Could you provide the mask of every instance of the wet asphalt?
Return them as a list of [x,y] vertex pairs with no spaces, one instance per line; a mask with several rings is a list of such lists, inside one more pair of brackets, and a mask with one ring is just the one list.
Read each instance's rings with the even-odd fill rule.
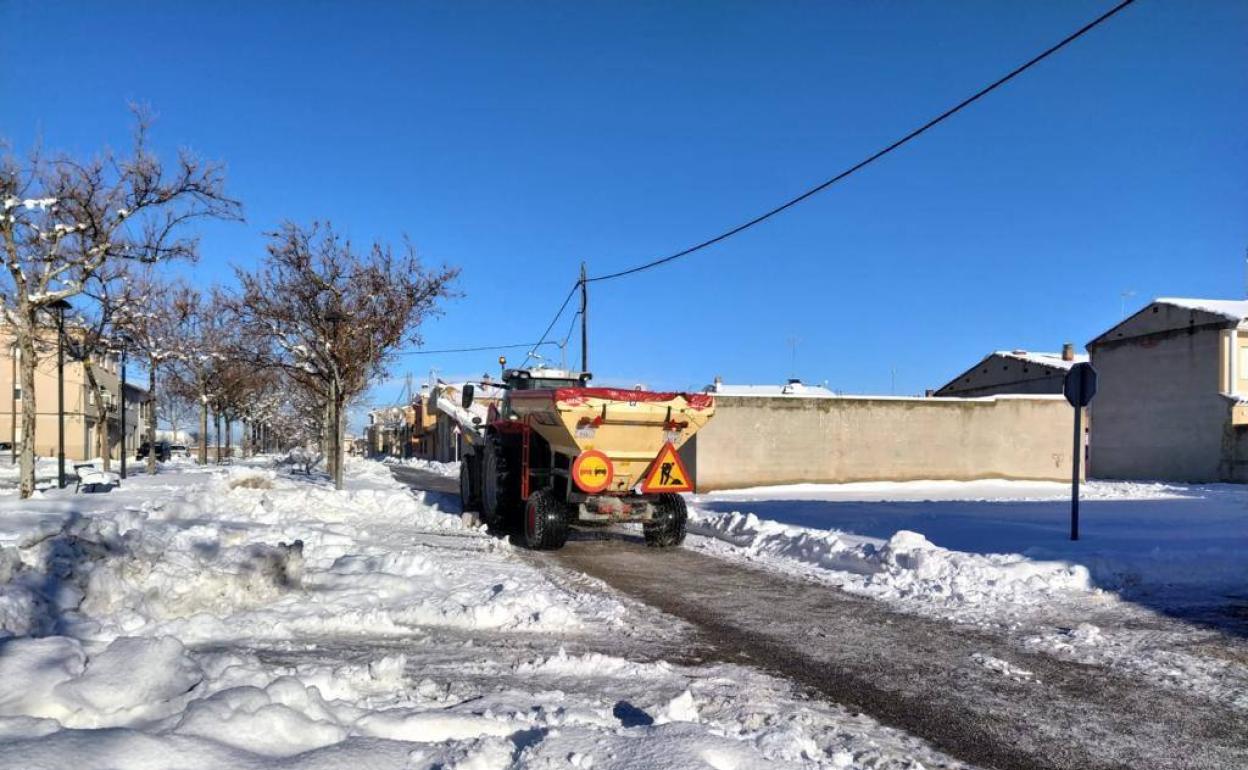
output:
[[[1132,770],[1248,769],[1248,714],[1096,667],[1031,653],[986,630],[895,612],[880,602],[850,595],[830,586],[765,571],[682,548],[663,550],[647,548],[636,535],[577,531],[563,550],[526,555],[557,578],[568,573],[596,578],[614,590],[679,619],[693,659],[712,659],[751,665],[791,680],[819,699],[832,701],[922,738],[953,757],[979,766],[1012,770],[1128,768]],[[416,489],[457,497],[458,482],[410,468],[395,467],[395,476]],[[987,654],[1030,672],[1032,677],[1010,678],[975,661]]]

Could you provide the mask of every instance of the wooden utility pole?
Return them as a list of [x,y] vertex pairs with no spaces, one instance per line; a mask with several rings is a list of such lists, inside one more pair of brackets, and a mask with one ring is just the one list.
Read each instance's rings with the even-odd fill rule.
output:
[[586,264],[582,261],[580,276],[581,298],[581,329],[582,361],[581,372],[589,372],[588,355],[588,328],[587,324],[588,314],[588,290],[587,271]]

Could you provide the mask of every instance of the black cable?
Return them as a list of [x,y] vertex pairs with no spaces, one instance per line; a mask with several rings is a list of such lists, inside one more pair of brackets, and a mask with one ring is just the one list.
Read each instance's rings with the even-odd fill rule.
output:
[[668,256],[631,268],[608,274],[587,278],[587,282],[603,281],[621,277],[653,268],[686,256],[720,242],[756,225],[815,195],[909,142],[998,88],[1050,56],[1132,4],[1136,0],[1123,0],[1111,9],[1020,66],[894,142],[824,182],[740,225],[698,244]]
[[576,319],[581,315],[581,311],[577,310],[573,315],[567,333],[563,339],[563,341],[560,345],[561,349],[565,349],[576,326]]
[[[542,334],[537,344],[533,346],[535,348],[545,343],[547,336],[561,317],[571,299],[582,283],[579,278],[572,286],[555,316]],[[530,360],[531,356],[526,356],[521,365],[521,369]]]
[[522,348],[533,348],[543,345],[552,345],[557,343],[549,341],[534,343],[523,343],[499,345],[446,349],[401,351],[397,351],[394,355],[421,355],[444,354],[476,352]]

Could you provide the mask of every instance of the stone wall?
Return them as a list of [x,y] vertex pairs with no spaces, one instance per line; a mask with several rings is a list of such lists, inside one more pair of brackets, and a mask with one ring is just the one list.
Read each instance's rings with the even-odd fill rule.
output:
[[696,437],[687,453],[694,464],[698,491],[801,482],[824,483],[883,480],[1012,478],[1070,480],[1073,433],[1073,410],[1061,396],[1003,396],[979,399],[866,397],[809,398],[761,397],[717,397],[715,417]]

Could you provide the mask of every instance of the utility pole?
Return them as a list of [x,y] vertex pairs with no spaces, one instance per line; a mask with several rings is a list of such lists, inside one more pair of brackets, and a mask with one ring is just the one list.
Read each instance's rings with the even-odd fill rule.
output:
[[797,377],[796,370],[796,351],[799,341],[799,339],[795,337],[789,337],[787,342],[791,349],[791,364],[789,378],[792,379]]
[[581,329],[582,359],[581,372],[589,372],[588,355],[588,285],[586,263],[582,261],[580,276],[581,298]]

